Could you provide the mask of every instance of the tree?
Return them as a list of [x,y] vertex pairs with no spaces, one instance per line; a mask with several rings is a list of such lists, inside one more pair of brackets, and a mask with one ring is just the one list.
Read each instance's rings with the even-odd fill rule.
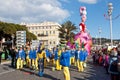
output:
[[8,23],[4,22],[0,22],[0,42],[3,37],[4,37],[6,41],[9,40],[11,40],[13,38],[11,37],[14,33],[15,37],[14,35],[15,39],[16,39],[16,31],[26,31],[27,39],[27,41],[31,41],[32,40],[37,39],[37,38],[34,34],[30,33],[26,27],[18,24]]
[[71,21],[67,21],[61,25],[61,28],[60,26],[58,30],[59,32],[60,43],[64,45],[65,45],[67,41],[70,41],[72,44],[74,41],[74,34],[75,36],[74,32],[78,29],[77,28],[75,25],[75,23],[74,25]]

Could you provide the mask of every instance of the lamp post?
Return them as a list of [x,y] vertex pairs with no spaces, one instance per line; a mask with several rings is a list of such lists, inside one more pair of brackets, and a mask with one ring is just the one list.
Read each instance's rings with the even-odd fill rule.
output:
[[110,22],[110,34],[111,42],[111,46],[113,46],[112,33],[112,14],[113,8],[112,3],[108,3],[108,14]]
[[101,27],[99,27],[98,32],[99,30],[99,35],[100,45],[101,47]]
[[98,38],[96,34],[96,45],[98,45]]
[[12,49],[14,46],[14,35],[10,36],[12,37]]

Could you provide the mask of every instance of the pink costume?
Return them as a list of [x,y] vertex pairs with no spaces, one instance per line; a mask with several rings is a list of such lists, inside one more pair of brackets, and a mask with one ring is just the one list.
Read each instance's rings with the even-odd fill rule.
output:
[[80,10],[80,15],[82,16],[81,20],[83,21],[79,24],[80,28],[80,32],[75,35],[75,39],[79,44],[79,46],[83,45],[81,44],[84,43],[84,46],[88,53],[89,56],[90,52],[90,51],[92,43],[92,39],[89,33],[87,32],[85,23],[86,19],[86,13],[87,15],[86,8],[87,7],[81,7]]

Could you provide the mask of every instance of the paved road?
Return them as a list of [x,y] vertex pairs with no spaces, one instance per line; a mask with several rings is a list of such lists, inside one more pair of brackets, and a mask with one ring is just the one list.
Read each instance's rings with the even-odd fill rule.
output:
[[[49,67],[45,68],[45,73],[43,77],[41,77],[37,76],[37,73],[39,72],[28,69],[26,69],[26,68],[22,70],[18,70],[10,68],[9,65],[10,64],[3,64],[5,65],[0,65],[0,80],[57,80],[61,79],[59,80],[64,80],[62,71],[52,71],[51,67]],[[91,63],[88,63],[88,65],[85,71],[83,72],[78,72],[76,67],[72,67],[70,68],[71,80],[110,80],[109,77],[109,75],[105,74],[105,72],[104,68],[100,66],[96,66]]]

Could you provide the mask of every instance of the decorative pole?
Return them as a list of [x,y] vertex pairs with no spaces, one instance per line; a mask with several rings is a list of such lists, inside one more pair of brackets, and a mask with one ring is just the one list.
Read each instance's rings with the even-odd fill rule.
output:
[[98,32],[99,30],[99,35],[100,45],[101,47],[101,28],[99,26]]
[[110,21],[110,32],[111,44],[111,48],[113,46],[113,42],[112,35],[112,14],[113,8],[112,3],[108,3],[108,14]]

